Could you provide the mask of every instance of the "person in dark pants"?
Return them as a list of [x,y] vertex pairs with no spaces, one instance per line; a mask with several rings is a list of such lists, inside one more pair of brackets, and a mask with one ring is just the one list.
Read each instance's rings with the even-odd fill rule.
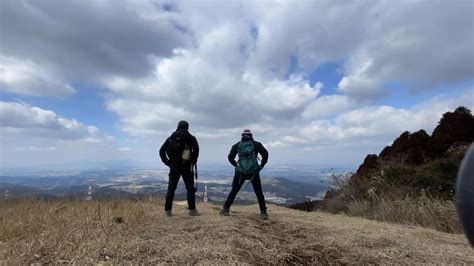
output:
[[[262,189],[260,175],[260,170],[264,167],[268,160],[268,152],[262,144],[254,140],[250,130],[246,129],[242,134],[241,141],[233,145],[228,156],[228,160],[235,168],[235,172],[232,184],[232,189],[222,209],[219,214],[228,217],[230,208],[237,194],[245,182],[247,180],[251,180],[252,185],[258,201],[262,219],[268,219],[266,204]],[[255,172],[249,171],[245,171],[245,168],[252,168],[252,159],[256,165],[257,164]],[[247,158],[245,154],[246,145],[250,148],[246,149],[251,153],[250,159],[245,159]],[[262,157],[260,165],[258,165],[257,160],[258,153]],[[234,159],[239,154],[239,163]]]
[[188,122],[184,121],[179,121],[177,129],[170,137],[168,137],[162,145],[159,152],[162,162],[170,168],[168,188],[166,196],[165,209],[165,213],[168,217],[172,216],[172,205],[175,193],[180,176],[182,176],[187,192],[187,198],[189,214],[190,216],[198,215],[195,204],[195,194],[197,190],[194,185],[193,165],[196,165],[199,154],[199,148],[197,140],[194,136],[190,134],[188,130],[189,126]]

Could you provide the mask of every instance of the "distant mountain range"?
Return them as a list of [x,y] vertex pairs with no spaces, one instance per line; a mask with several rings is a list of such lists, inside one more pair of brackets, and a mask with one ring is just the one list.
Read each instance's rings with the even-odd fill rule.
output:
[[40,173],[65,172],[77,171],[94,170],[115,170],[140,169],[147,169],[159,167],[161,164],[157,163],[150,163],[138,161],[130,160],[108,160],[106,161],[79,161],[67,162],[44,164],[32,166],[27,166],[8,168],[0,168],[0,174],[5,175],[17,175],[36,174]]
[[[139,197],[150,195],[165,195],[167,188],[168,178],[166,170],[126,169],[75,171],[54,171],[50,172],[44,171],[19,175],[0,175],[0,193],[8,191],[8,198],[29,197],[44,198],[48,199],[58,197],[75,198],[84,199],[90,185],[94,198]],[[280,204],[289,204],[322,197],[330,185],[328,176],[331,172],[319,169],[307,170],[300,172],[293,170],[286,172],[278,170],[266,169],[265,176],[262,180],[263,189],[268,201]],[[206,185],[208,189],[208,193],[210,201],[224,201],[231,189],[232,177],[232,171],[227,168],[223,169],[218,168],[210,170],[200,170],[198,198],[202,196]],[[237,200],[246,203],[254,203],[256,200],[251,183],[247,181],[248,185],[239,193]],[[185,198],[186,192],[184,186],[179,185],[176,194],[177,199]]]

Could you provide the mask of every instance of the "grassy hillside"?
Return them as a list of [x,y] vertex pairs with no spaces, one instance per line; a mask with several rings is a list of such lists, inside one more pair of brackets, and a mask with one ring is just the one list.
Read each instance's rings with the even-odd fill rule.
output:
[[[174,217],[166,218],[163,214],[163,203],[159,198],[138,201],[127,200],[100,202],[57,201],[53,202],[27,201],[9,202],[0,206],[0,264],[53,263],[125,262],[142,263],[197,263],[201,264],[216,263],[308,263],[312,262],[325,263],[329,262],[350,263],[463,263],[474,264],[474,253],[463,235],[445,233],[419,227],[397,225],[357,218],[318,212],[308,213],[271,205],[269,209],[270,219],[265,221],[259,219],[257,206],[235,206],[229,218],[216,215],[220,207],[210,204],[198,204],[202,216],[188,218],[183,201],[175,204]],[[116,216],[123,218],[123,223],[113,223]]]

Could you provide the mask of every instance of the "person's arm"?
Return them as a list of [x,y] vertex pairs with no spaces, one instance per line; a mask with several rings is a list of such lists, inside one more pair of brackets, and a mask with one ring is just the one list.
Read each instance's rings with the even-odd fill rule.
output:
[[168,137],[162,145],[159,151],[159,154],[162,161],[165,165],[169,165],[169,159],[167,158],[166,151],[169,143],[169,139]]
[[228,158],[229,162],[235,167],[237,166],[237,161],[236,163],[235,158],[238,152],[237,147],[238,144],[234,144],[236,145],[233,145],[229,153]]
[[192,137],[192,163],[196,164],[199,156],[199,147],[197,139],[193,136]]
[[255,144],[255,148],[256,152],[262,156],[260,167],[261,166],[262,169],[265,166],[268,161],[268,152],[263,145],[259,142],[254,142]]

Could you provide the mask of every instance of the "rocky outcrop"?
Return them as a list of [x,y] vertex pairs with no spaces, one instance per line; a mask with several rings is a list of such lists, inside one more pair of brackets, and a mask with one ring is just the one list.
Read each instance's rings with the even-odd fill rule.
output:
[[474,119],[470,110],[464,107],[459,107],[453,112],[445,113],[431,136],[424,130],[411,133],[407,131],[402,133],[391,145],[384,148],[379,155],[371,154],[367,156],[357,170],[355,174],[350,177],[345,187],[336,190],[332,189],[326,195],[325,200],[341,198],[348,202],[354,199],[369,198],[368,191],[375,191],[386,196],[390,194],[394,197],[408,193],[417,193],[423,191],[437,197],[450,198],[453,194],[456,175],[460,162],[470,143],[474,142]]
[[391,161],[413,165],[417,165],[422,164],[425,160],[433,158],[434,154],[432,148],[430,144],[430,137],[425,130],[420,130],[414,133],[411,133],[407,131],[403,133],[394,141],[393,145],[385,147],[380,154],[380,160]]
[[406,164],[411,165],[420,165],[429,160],[439,158],[445,156],[447,151],[454,145],[468,144],[474,141],[474,118],[468,108],[460,107],[453,112],[448,112],[444,114],[438,125],[433,132],[431,137],[423,129],[413,133],[407,131],[403,133],[396,139],[392,145],[384,148],[379,156],[379,160]]
[[430,144],[433,150],[438,154],[442,154],[446,152],[453,144],[460,142],[465,142],[469,143],[474,141],[474,118],[472,115],[470,110],[464,107],[459,107],[453,112],[448,112],[444,114],[438,125],[433,132],[431,139]]
[[368,154],[370,155],[367,155],[363,162],[359,167],[356,173],[359,175],[365,175],[369,174],[371,170],[377,169],[378,165],[377,159],[378,159],[377,155],[373,154]]

